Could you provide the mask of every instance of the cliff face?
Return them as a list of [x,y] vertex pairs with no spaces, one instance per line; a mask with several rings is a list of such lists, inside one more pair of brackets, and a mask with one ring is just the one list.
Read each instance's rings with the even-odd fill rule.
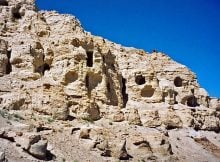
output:
[[[197,81],[196,75],[185,66],[174,61],[168,56],[159,52],[148,53],[144,51],[133,48],[124,47],[100,37],[94,36],[87,32],[81,27],[80,23],[74,16],[58,14],[57,12],[37,11],[33,0],[0,0],[0,105],[1,111],[22,116],[22,122],[32,126],[37,129],[44,128],[52,129],[56,131],[62,128],[64,136],[68,139],[76,137],[78,142],[82,138],[90,138],[90,141],[84,141],[80,144],[79,153],[73,151],[69,145],[65,148],[60,147],[62,140],[53,131],[44,135],[48,142],[53,146],[52,152],[58,157],[54,160],[64,157],[71,159],[71,151],[77,154],[76,158],[82,158],[81,154],[83,146],[90,147],[99,151],[90,156],[90,150],[86,150],[85,158],[91,160],[98,159],[102,161],[106,156],[111,160],[115,158],[121,159],[146,160],[150,158],[163,159],[191,159],[187,153],[187,147],[180,155],[177,148],[172,151],[173,138],[180,132],[187,134],[186,130],[199,130],[216,132],[220,131],[220,101],[209,96],[205,89],[201,88]],[[197,149],[196,155],[192,160],[198,160],[206,156],[215,160],[220,154],[214,155],[210,150],[204,154]],[[69,129],[80,130],[79,135],[74,133],[70,136],[65,130],[67,124]],[[30,144],[27,152],[35,157],[40,157],[34,154]],[[47,158],[46,154],[39,159]],[[167,136],[170,130],[171,137]],[[92,123],[84,123],[88,120]],[[16,142],[17,136],[13,136]]]

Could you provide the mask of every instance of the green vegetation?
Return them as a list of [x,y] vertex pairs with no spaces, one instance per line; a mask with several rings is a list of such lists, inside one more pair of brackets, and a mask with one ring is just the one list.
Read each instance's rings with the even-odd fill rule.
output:
[[10,114],[7,110],[0,110],[0,115],[4,118],[9,119],[7,120],[12,120],[17,121],[24,120],[24,119],[20,114],[14,113]]
[[94,123],[94,120],[89,117],[84,117],[81,119],[90,123]]

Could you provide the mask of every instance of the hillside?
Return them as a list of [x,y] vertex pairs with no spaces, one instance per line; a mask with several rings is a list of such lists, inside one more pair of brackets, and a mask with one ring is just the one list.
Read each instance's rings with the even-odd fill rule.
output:
[[83,29],[78,19],[71,15],[65,15],[52,11],[37,11],[34,0],[0,0],[0,146],[0,161],[19,161],[23,162],[36,161],[117,161],[121,160],[136,161],[220,161],[220,99],[209,96],[205,89],[199,86],[196,75],[187,67],[174,61],[164,53],[157,52],[149,53],[142,50],[129,47],[124,47],[101,37],[95,36]]

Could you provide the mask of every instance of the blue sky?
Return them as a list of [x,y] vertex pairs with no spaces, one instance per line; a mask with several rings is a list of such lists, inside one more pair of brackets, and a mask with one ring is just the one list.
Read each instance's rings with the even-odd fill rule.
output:
[[143,49],[150,52],[154,49],[156,49],[167,54],[177,61],[188,66],[193,71],[196,73],[200,84],[208,91],[211,96],[220,97],[220,0],[61,0],[36,0],[40,10],[56,10],[61,13],[66,13],[75,15],[80,20],[82,25],[85,29],[95,35],[98,35],[120,44],[127,46],[131,46]]

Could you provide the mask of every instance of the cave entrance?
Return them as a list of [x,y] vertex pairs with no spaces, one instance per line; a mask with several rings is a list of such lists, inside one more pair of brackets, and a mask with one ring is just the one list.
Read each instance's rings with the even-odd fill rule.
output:
[[137,75],[135,78],[135,82],[139,85],[141,85],[145,84],[146,80],[145,82],[145,77],[142,76],[142,75]]
[[10,74],[12,71],[12,66],[10,62],[11,55],[11,51],[7,51],[7,54],[8,62],[6,66],[6,74]]
[[93,51],[88,51],[86,52],[87,56],[87,67],[93,67]]
[[183,81],[180,77],[176,77],[174,80],[174,85],[177,87],[182,87],[182,83]]
[[0,6],[8,6],[8,2],[5,0],[0,0]]
[[126,105],[128,101],[128,94],[126,92],[126,84],[127,80],[124,78],[122,78],[122,91],[123,103],[123,107],[126,107]]
[[151,87],[153,86],[150,85],[148,85],[144,87],[141,91],[141,96],[144,97],[150,98],[151,97],[154,95],[155,89]]
[[44,75],[45,71],[49,71],[50,70],[50,66],[46,63],[38,67],[35,71],[36,72],[41,73],[39,74]]
[[118,106],[118,98],[115,90],[113,85],[113,81],[112,78],[107,78],[107,84],[106,82],[107,92],[106,96],[108,100],[108,104],[107,102],[108,105]]
[[74,82],[78,79],[78,74],[74,71],[70,71],[66,73],[65,78],[65,83],[68,84]]
[[188,98],[187,101],[187,106],[191,107],[195,107],[198,106],[197,99],[195,96],[192,96]]
[[12,12],[14,18],[17,19],[21,19],[22,17],[20,13],[19,12],[19,11],[21,7],[19,5],[18,7],[13,9]]
[[95,89],[98,85],[98,84],[102,82],[102,76],[100,74],[92,73],[88,73],[86,76],[85,81],[85,85],[88,91],[88,95],[90,99],[91,95],[91,93],[93,89]]

